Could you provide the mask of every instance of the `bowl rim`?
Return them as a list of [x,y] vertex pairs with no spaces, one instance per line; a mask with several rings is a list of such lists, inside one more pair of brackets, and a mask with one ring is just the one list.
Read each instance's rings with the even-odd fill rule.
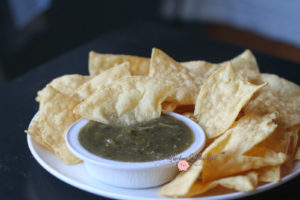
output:
[[[85,148],[81,146],[78,139],[78,135],[80,130],[89,120],[84,118],[78,120],[70,126],[65,135],[65,141],[68,148],[73,154],[85,162],[93,163],[99,166],[107,167],[115,169],[124,169],[128,170],[147,169],[154,168],[152,167],[160,168],[169,166],[174,165],[181,160],[187,160],[191,155],[195,155],[199,153],[203,148],[206,141],[205,134],[201,127],[197,123],[185,116],[174,112],[163,111],[163,113],[170,115],[183,122],[190,128],[193,134],[194,138],[193,142],[187,149],[171,158],[167,158],[160,160],[140,162],[129,162],[113,160],[108,159],[101,157],[89,152]],[[172,160],[178,161],[173,163]]]

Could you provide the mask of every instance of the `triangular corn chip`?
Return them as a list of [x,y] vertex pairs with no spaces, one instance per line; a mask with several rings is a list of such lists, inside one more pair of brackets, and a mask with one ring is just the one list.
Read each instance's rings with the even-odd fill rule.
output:
[[194,196],[205,193],[205,192],[214,188],[218,186],[221,186],[225,188],[232,189],[242,192],[249,192],[253,190],[257,187],[258,183],[258,177],[256,172],[250,172],[245,175],[230,176],[230,177],[223,178],[213,181],[206,183],[202,183],[201,181],[197,181],[192,187],[187,196]]
[[130,70],[133,76],[134,75],[147,75],[149,70],[150,60],[147,58],[140,57],[136,56],[123,55],[109,54],[102,54],[91,51],[89,54],[89,72],[91,76],[94,76],[99,74],[110,68],[123,63],[128,62],[130,66]]
[[226,153],[232,153],[239,152],[239,154],[243,154],[252,149],[256,145],[263,141],[272,134],[277,126],[273,121],[276,117],[275,113],[263,116],[255,115],[247,115],[238,120],[234,125],[234,126],[226,131],[225,134],[230,134],[230,138],[226,145],[222,151]]
[[88,81],[83,84],[76,90],[73,97],[81,101],[82,101],[87,98],[97,90],[101,89],[117,80],[125,77],[129,77],[131,75],[130,72],[129,65],[128,61],[123,63],[115,66],[95,76]]
[[39,93],[40,105],[39,113],[37,117],[33,121],[26,132],[31,135],[33,139],[47,147],[55,152],[61,159],[64,163],[69,164],[74,164],[80,162],[80,160],[72,154],[66,146],[65,139],[64,141],[65,132],[69,127],[71,125],[81,117],[72,113],[72,109],[78,104],[78,102],[54,89],[49,85]]
[[176,86],[175,90],[171,93],[167,99],[167,101],[174,102],[181,104],[194,104],[198,91],[197,85],[193,79],[189,74],[189,71],[162,51],[153,47],[150,65],[149,76],[155,78],[167,80]]
[[286,159],[286,155],[282,153],[277,153],[270,151],[267,156],[261,157],[246,156],[237,154],[221,154],[211,155],[216,159],[209,160],[205,160],[203,163],[202,181],[204,183],[221,178],[239,173],[241,173],[252,169],[256,169],[267,166],[276,166],[282,164]]
[[[52,80],[48,85],[49,85],[63,94],[64,94],[71,97],[73,95],[77,88],[78,88],[83,84],[90,79],[90,77],[77,74],[69,74],[71,75],[67,75],[61,76]],[[36,101],[40,102],[39,96],[37,96]]]
[[172,90],[172,86],[164,81],[143,76],[136,76],[134,77],[128,77],[115,82],[103,89],[99,90],[77,106],[74,110],[75,113],[87,119],[109,124],[121,125],[121,126],[133,124],[139,122],[150,120],[154,118],[160,117],[161,111],[161,104]]
[[194,113],[198,120],[200,125],[204,130],[208,139],[216,137],[223,133],[232,125],[234,121],[237,117],[240,111],[244,106],[250,100],[254,93],[266,85],[266,84],[259,85],[255,85],[248,82],[242,79],[236,74],[232,68],[230,63],[225,66],[219,69],[207,79],[201,88],[196,102],[195,109]]
[[249,103],[245,108],[245,113],[266,114],[276,112],[279,114],[276,122],[284,129],[288,129],[300,125],[300,87],[297,85],[275,75],[263,74],[259,77],[262,81],[266,81],[270,84],[258,92],[257,96],[251,101]]

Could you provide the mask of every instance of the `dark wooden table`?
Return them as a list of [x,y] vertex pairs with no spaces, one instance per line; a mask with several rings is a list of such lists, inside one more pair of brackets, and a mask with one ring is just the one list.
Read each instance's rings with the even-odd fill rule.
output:
[[[0,121],[1,125],[0,142],[0,200],[10,199],[17,200],[35,200],[39,199],[48,200],[83,199],[87,200],[92,199],[103,199],[103,197],[98,196],[82,191],[60,181],[43,169],[35,160],[29,151],[26,138],[26,134],[24,132],[33,116],[38,109],[38,104],[35,102],[36,92],[45,86],[50,80],[61,75],[77,73],[82,74],[87,74],[88,58],[88,51],[93,50],[105,53],[110,53],[129,54],[149,57],[151,53],[151,47],[157,47],[163,49],[171,56],[178,61],[191,60],[205,60],[213,62],[220,62],[231,58],[243,51],[243,49],[207,39],[200,35],[194,28],[186,27],[176,28],[163,24],[158,24],[143,22],[139,22],[128,27],[106,34],[55,59],[42,65],[35,69],[15,79],[0,87]],[[254,52],[256,56],[262,72],[267,72],[274,73],[300,84],[300,66],[294,63]],[[271,190],[246,198],[249,199],[273,199],[277,198],[292,199],[296,198],[299,193],[299,187],[300,181],[299,177],[291,181]]]

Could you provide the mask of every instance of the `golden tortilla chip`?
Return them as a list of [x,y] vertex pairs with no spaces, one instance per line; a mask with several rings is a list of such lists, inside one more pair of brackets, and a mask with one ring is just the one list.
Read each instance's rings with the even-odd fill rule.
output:
[[90,75],[94,76],[99,74],[105,71],[106,70],[111,68],[117,65],[121,64],[125,62],[128,62],[130,66],[130,70],[133,76],[134,75],[147,75],[149,70],[150,60],[147,58],[140,57],[136,56],[123,55],[109,54],[102,54],[94,52],[95,51],[90,51],[89,56],[89,71]]
[[101,89],[112,83],[117,80],[122,78],[131,76],[129,68],[129,64],[128,62],[124,62],[124,63],[115,66],[95,76],[88,81],[83,84],[76,90],[73,97],[81,101],[82,101],[87,98],[97,90]]
[[114,124],[123,126],[153,119],[159,117],[161,113],[161,104],[172,90],[172,88],[170,84],[164,81],[142,76],[136,76],[134,77],[127,77],[118,81],[117,81],[103,89],[96,92],[81,103],[74,109],[74,113],[82,116],[87,119],[109,124]]
[[32,120],[29,127],[27,128],[29,129],[24,131],[28,134],[30,134],[31,138],[37,143],[42,145],[42,146],[46,147],[50,150],[53,151],[52,147],[45,142],[42,137],[41,126],[40,122],[41,120],[36,118],[39,116],[36,116],[34,120]]
[[262,157],[247,156],[236,154],[217,154],[213,155],[214,160],[206,160],[203,162],[202,181],[204,183],[221,178],[250,170],[257,169],[267,166],[276,166],[282,164],[286,159],[286,155],[282,153],[277,153],[269,151],[269,154],[266,154],[266,156]]
[[175,90],[170,94],[166,100],[170,102],[175,102],[179,104],[194,104],[198,93],[198,89],[197,85],[193,79],[189,74],[188,70],[174,60],[162,51],[153,47],[150,65],[149,76],[151,77],[169,81],[176,86]]
[[190,197],[199,195],[204,193],[218,186],[219,185],[229,189],[234,189],[238,191],[244,192],[248,192],[254,190],[256,187],[258,183],[258,179],[257,174],[256,172],[249,172],[248,174],[242,175],[232,176],[220,179],[206,183],[202,183],[200,180],[196,180],[194,184],[189,187],[186,191],[182,192],[182,187],[186,188],[184,182],[178,183],[178,185],[171,185],[172,182],[162,187],[158,192],[159,195],[174,197]]
[[276,112],[278,113],[278,117],[276,121],[283,129],[288,129],[300,125],[300,87],[295,84],[290,82],[275,75],[262,74],[260,78],[264,81],[268,81],[270,84],[266,87],[259,91],[256,97],[248,103],[244,110],[247,115],[247,113],[266,114]]
[[[61,76],[52,80],[49,84],[49,85],[63,94],[64,94],[71,97],[73,95],[77,88],[90,79],[90,77],[77,74],[69,74],[71,75],[67,75]],[[36,101],[40,102],[39,95],[36,97]]]
[[230,62],[232,65],[235,71],[241,70],[250,71],[259,72],[259,68],[255,57],[250,50],[247,49],[242,53],[234,58],[230,60],[219,64],[219,65],[224,66],[225,66]]
[[273,74],[262,73],[260,77],[264,82],[269,82],[268,87],[266,87],[266,89],[269,88],[281,96],[286,96],[291,97],[300,96],[300,87],[296,84],[292,82]]
[[254,56],[251,52],[250,50],[245,50],[244,52],[232,59],[228,61],[218,64],[211,63],[204,61],[196,61],[182,62],[181,65],[189,70],[189,75],[193,77],[194,80],[200,87],[208,77],[219,68],[231,63],[232,66],[235,72],[239,74],[244,78],[249,81],[256,77],[259,73],[259,69],[258,65]]
[[61,159],[64,163],[69,164],[75,164],[81,161],[71,153],[66,146],[64,138],[65,132],[69,127],[71,125],[81,117],[72,113],[72,109],[78,104],[78,102],[54,89],[49,85],[39,93],[40,99],[41,99],[39,112],[37,117],[33,121],[26,132],[32,136],[36,141],[54,151]]
[[201,181],[197,181],[192,187],[189,192],[187,196],[194,196],[205,193],[205,192],[214,188],[218,186],[218,185],[224,187],[224,188],[233,189],[242,192],[249,192],[253,190],[257,187],[258,183],[258,179],[257,174],[256,172],[249,172],[248,174],[244,175],[240,175],[228,177],[206,183],[202,183]]
[[215,64],[204,61],[190,61],[188,62],[182,62],[181,65],[182,67],[187,69],[188,71],[189,77],[190,75],[193,80],[193,82],[197,84],[198,88],[202,87],[201,86],[209,76],[219,68],[220,68],[220,66],[219,64]]
[[[240,119],[229,129],[222,135],[216,139],[206,148],[202,154],[203,158],[211,157],[213,155],[221,153],[234,154],[238,152],[239,154],[243,154],[248,152],[263,142],[267,140],[266,138],[269,138],[270,134],[274,134],[274,130],[277,126],[273,123],[274,117],[275,119],[275,114],[270,114],[265,116],[257,116],[255,115],[245,116]],[[260,155],[254,154],[257,156],[263,156],[265,155]]]
[[264,167],[257,170],[258,176],[258,180],[261,182],[277,182],[279,181],[281,177],[280,176],[280,166],[267,166],[269,167]]
[[237,117],[240,111],[244,106],[251,98],[254,93],[266,85],[267,84],[259,85],[255,85],[248,82],[242,79],[233,71],[232,67],[229,62],[229,64],[219,69],[213,74],[208,78],[201,88],[199,95],[198,95],[195,107],[195,111],[194,113],[198,120],[200,125],[205,132],[208,139],[216,137],[223,133],[232,125],[234,121]]
[[263,116],[253,115],[247,115],[243,117],[236,122],[233,127],[227,130],[224,134],[230,134],[230,138],[227,143],[222,152],[231,153],[239,152],[239,154],[243,154],[248,151],[271,135],[274,131],[277,126],[273,121],[276,117],[275,113]]
[[289,147],[291,144],[295,131],[288,131],[284,130],[279,127],[279,128],[276,129],[273,134],[257,145],[252,149],[249,151],[245,153],[248,155],[260,155],[259,151],[264,151],[263,147],[264,148],[267,148],[272,150],[273,151],[278,153],[281,152],[287,154],[288,154]]
[[165,196],[170,196],[175,197],[182,196],[186,196],[195,182],[199,176],[202,170],[203,165],[203,161],[202,160],[198,160],[188,169],[190,170],[180,172],[176,177],[176,178],[169,183],[164,185],[158,192],[158,194]]
[[198,88],[199,88],[193,79],[190,75],[188,70],[171,58],[161,50],[153,48],[151,60],[150,64],[149,77],[170,81],[175,87],[174,91],[167,97],[166,101],[173,102],[180,104],[194,104],[198,93]]

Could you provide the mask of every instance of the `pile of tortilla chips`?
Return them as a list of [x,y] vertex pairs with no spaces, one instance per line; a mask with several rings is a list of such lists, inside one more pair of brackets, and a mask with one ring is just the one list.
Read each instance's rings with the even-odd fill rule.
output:
[[64,135],[69,126],[82,117],[104,123],[124,126],[159,117],[162,110],[177,112],[189,117],[200,125],[206,134],[207,142],[206,148],[198,156],[187,171],[180,172],[174,180],[160,188],[159,194],[164,196],[179,197],[199,196],[210,190],[221,187],[245,192],[253,190],[261,183],[277,181],[291,169],[295,160],[300,160],[300,87],[295,84],[275,75],[260,73],[256,60],[252,53],[248,49],[231,60],[219,64],[215,64],[203,61],[177,62],[161,50],[154,48],[150,59],[135,56],[102,54],[90,52],[89,63],[90,76],[76,75],[66,75],[55,79],[39,92],[36,100],[40,103],[39,112],[30,125],[27,131],[35,141],[53,151],[67,164],[74,164],[80,162],[67,148],[64,139]]

